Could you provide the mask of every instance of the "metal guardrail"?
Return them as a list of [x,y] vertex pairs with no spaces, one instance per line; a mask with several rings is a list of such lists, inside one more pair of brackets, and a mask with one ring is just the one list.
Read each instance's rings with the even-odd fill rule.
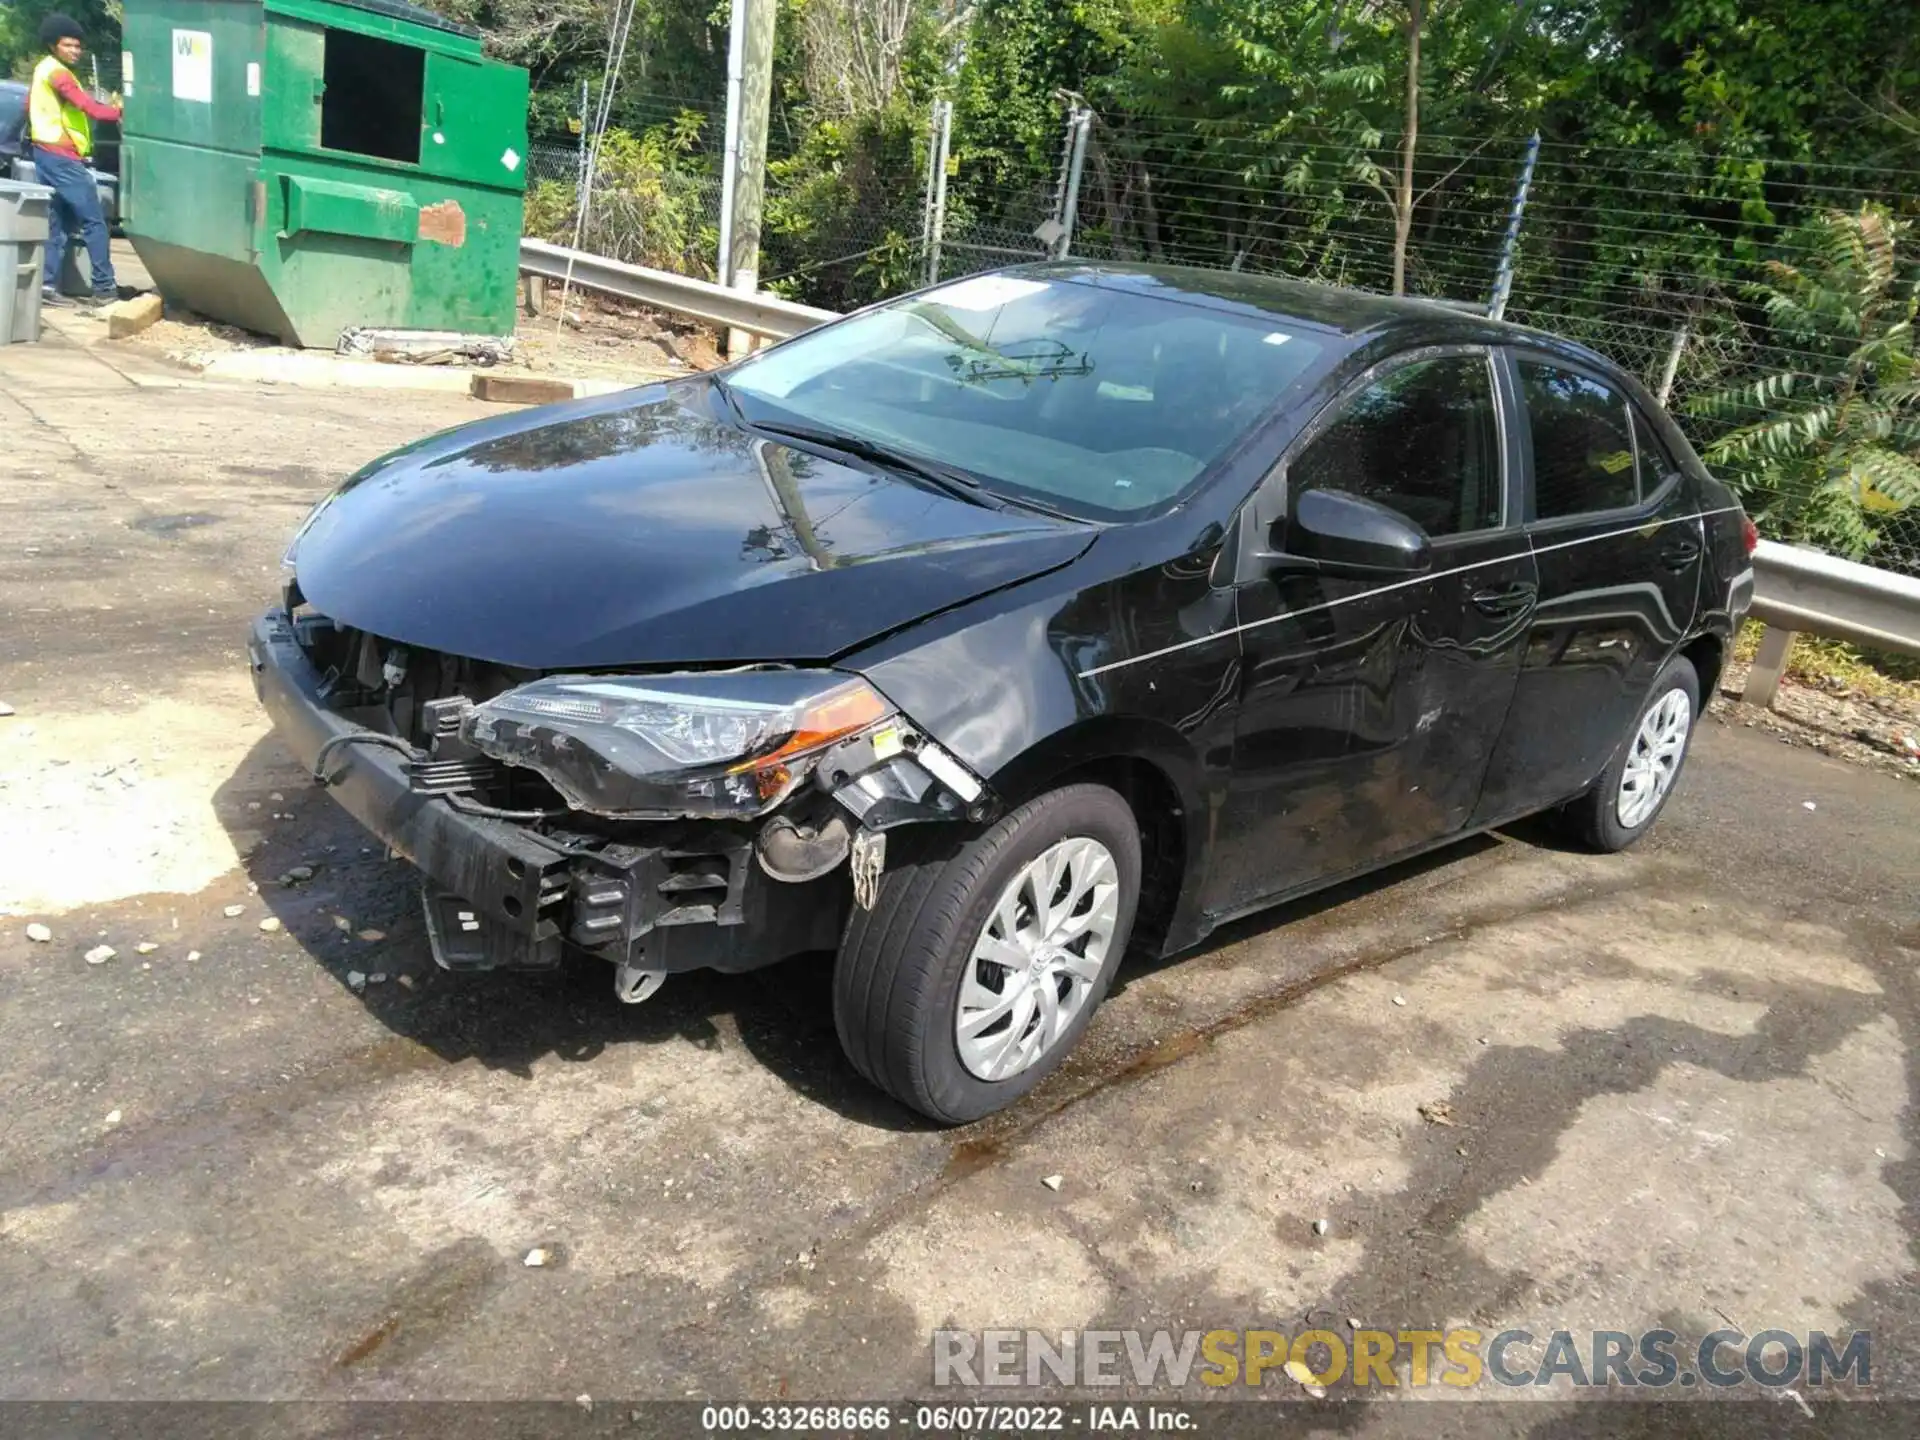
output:
[[1920,656],[1920,578],[1908,577],[1808,549],[1762,540],[1754,556],[1755,594],[1750,613],[1769,627],[1749,674],[1744,697],[1750,704],[1771,705],[1796,633],[1808,633],[1872,648]]
[[840,316],[835,312],[803,305],[762,292],[745,292],[665,271],[625,263],[533,239],[521,239],[519,265],[521,273],[611,294],[718,326],[781,340]]

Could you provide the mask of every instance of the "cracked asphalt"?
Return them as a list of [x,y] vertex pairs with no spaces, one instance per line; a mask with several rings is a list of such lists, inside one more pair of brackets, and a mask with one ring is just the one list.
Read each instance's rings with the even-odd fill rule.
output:
[[[1131,966],[1070,1065],[1015,1111],[964,1131],[934,1131],[864,1086],[836,1050],[825,957],[751,976],[675,979],[647,1006],[622,1008],[595,967],[546,978],[451,978],[431,966],[409,878],[306,781],[268,734],[244,675],[244,626],[271,597],[284,538],[330,482],[391,445],[491,411],[462,399],[204,386],[98,346],[0,348],[0,696],[17,710],[0,729],[0,1399],[879,1398],[929,1394],[935,1328],[1498,1328],[1872,1332],[1874,1394],[1920,1397],[1912,1242],[1920,1189],[1910,1037],[1920,1032],[1920,791],[1711,720],[1657,834],[1627,857],[1570,854],[1529,823],[1242,923],[1176,962]],[[1575,1434],[1594,1407],[1465,1405],[1445,1425],[1467,1433]],[[1796,1406],[1691,1405],[1690,1433],[1816,1428]],[[1311,1412],[1356,1434],[1406,1429],[1395,1405],[1339,1406],[1339,1392]],[[1276,1371],[1261,1395],[1300,1398]]]

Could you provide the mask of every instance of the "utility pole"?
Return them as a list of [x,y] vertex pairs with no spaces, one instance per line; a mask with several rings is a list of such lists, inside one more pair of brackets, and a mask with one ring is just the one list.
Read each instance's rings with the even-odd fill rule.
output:
[[929,157],[926,195],[923,210],[923,243],[926,254],[926,283],[931,285],[939,282],[946,203],[948,157],[950,146],[952,103],[947,100],[935,100],[932,105],[929,139]]
[[[727,129],[722,188],[721,232],[718,277],[721,284],[750,292],[757,289],[777,0],[733,0],[730,24]],[[729,331],[728,354],[742,354],[754,346],[754,338],[742,331]]]

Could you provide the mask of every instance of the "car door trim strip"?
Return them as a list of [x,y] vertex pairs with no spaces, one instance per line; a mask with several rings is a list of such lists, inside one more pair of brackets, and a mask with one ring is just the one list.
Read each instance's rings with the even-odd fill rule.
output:
[[1689,523],[1743,510],[1736,504],[1669,519],[1653,517],[1606,532],[1538,546],[1530,544],[1528,549],[1378,586],[1371,589],[1253,621],[1158,649],[1141,655],[1120,659],[1078,672],[1078,678],[1086,679],[1251,630],[1458,574],[1509,563],[1514,560],[1645,531],[1650,527]]

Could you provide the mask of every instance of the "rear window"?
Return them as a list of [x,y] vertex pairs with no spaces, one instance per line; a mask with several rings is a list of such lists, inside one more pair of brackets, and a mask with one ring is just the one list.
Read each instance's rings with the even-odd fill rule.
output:
[[1584,374],[1543,363],[1522,360],[1518,366],[1532,434],[1535,517],[1545,520],[1632,506],[1638,501],[1634,446],[1627,403],[1612,388]]
[[961,467],[1016,497],[1023,493],[1095,518],[1120,518],[1174,501],[1317,360],[1323,346],[1281,318],[1230,313],[1188,303],[1052,278],[991,274],[963,280],[803,336],[746,363],[728,376],[731,388],[775,413]]

